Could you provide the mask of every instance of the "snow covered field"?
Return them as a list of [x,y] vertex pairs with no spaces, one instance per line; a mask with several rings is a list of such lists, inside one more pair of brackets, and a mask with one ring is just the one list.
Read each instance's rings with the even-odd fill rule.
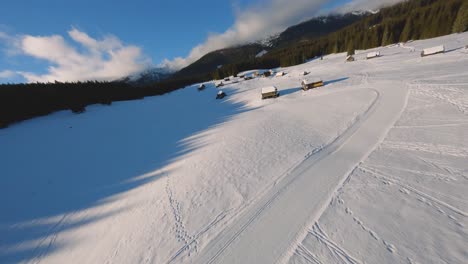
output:
[[[93,106],[80,115],[63,112],[21,123],[0,131],[0,263],[32,262],[57,263],[271,263],[466,263],[468,258],[468,51],[460,48],[468,44],[468,33],[374,49],[383,57],[365,61],[367,51],[357,51],[356,62],[345,63],[345,54],[335,54],[297,66],[281,69],[288,75],[243,81],[223,87],[228,96],[222,100],[215,100],[217,90],[211,82],[204,91],[198,92],[196,85],[162,96],[137,101],[114,103],[111,107]],[[299,89],[303,71],[311,72],[307,78],[322,77],[326,86],[305,92]],[[422,58],[418,55],[421,49],[442,44],[446,46],[448,53]],[[261,100],[261,87],[275,85],[282,95],[277,99]]]

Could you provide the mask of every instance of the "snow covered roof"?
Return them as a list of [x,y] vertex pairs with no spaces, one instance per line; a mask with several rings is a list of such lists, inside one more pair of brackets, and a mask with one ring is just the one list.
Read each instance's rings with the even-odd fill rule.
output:
[[274,86],[270,86],[262,88],[262,94],[270,93],[278,91],[276,90],[278,89]]
[[277,72],[276,75],[278,77],[286,75],[285,74],[285,72],[281,71],[279,72]]
[[442,46],[438,46],[430,48],[424,49],[423,52],[424,55],[429,55],[438,53],[446,51],[445,50],[445,49],[444,45],[440,45]]
[[312,78],[310,79],[304,79],[302,82],[302,84],[307,85],[317,83],[322,82],[322,79],[320,78]]
[[380,56],[380,52],[378,51],[374,52],[371,52],[367,54],[367,58],[372,58]]

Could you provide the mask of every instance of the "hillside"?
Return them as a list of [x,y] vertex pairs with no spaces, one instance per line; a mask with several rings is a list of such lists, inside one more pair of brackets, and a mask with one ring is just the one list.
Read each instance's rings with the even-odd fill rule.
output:
[[[222,89],[228,96],[217,101],[214,81],[206,82],[206,89],[200,92],[196,83],[166,94],[134,101],[112,103],[112,107],[95,105],[78,115],[63,111],[17,124],[0,131],[0,259],[0,263],[40,262],[47,263],[311,263],[464,263],[468,254],[468,205],[466,201],[468,186],[468,138],[468,75],[468,33],[357,51],[355,62],[345,63],[346,53],[333,54],[297,66],[278,68],[287,75],[227,83]],[[300,83],[303,78],[322,78],[325,86],[307,91],[300,90]],[[280,93],[280,98],[261,100],[261,87],[275,85]],[[421,58],[420,50],[445,44],[447,53]],[[366,61],[366,53],[378,51],[383,56]]]

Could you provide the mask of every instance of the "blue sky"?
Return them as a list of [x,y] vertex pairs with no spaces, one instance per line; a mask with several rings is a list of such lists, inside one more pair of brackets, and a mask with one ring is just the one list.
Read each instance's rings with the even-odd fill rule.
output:
[[[182,0],[163,1],[159,0],[85,0],[75,1],[53,0],[2,0],[0,20],[0,83],[39,80],[46,78],[61,78],[65,80],[70,77],[73,81],[72,73],[63,71],[64,68],[75,67],[81,61],[93,60],[94,73],[104,67],[111,68],[112,63],[135,61],[134,69],[122,68],[118,73],[141,69],[137,65],[158,65],[165,59],[169,59],[168,64],[179,68],[191,62],[207,51],[226,45],[239,44],[235,41],[248,41],[259,33],[243,31],[242,27],[243,23],[266,23],[277,12],[284,12],[292,18],[274,22],[272,28],[258,29],[266,32],[281,29],[287,23],[293,23],[315,15],[319,10],[330,9],[344,4],[352,0],[233,0],[229,1],[209,0],[192,1]],[[54,53],[56,49],[37,51],[39,46],[51,46],[50,41],[54,42],[59,49],[63,48],[63,56],[67,56],[67,52],[73,49],[76,56],[84,55],[82,59],[48,58],[47,54]],[[306,5],[311,10],[295,10],[286,4],[283,9],[293,9],[289,14],[281,8],[286,2],[299,6]],[[111,63],[107,63],[114,52],[123,53]],[[88,37],[100,43],[89,44]],[[26,35],[31,37],[28,42],[30,46],[26,47]],[[103,80],[114,76],[103,74]],[[193,48],[200,44],[205,44],[194,50]],[[70,31],[74,32],[75,39],[70,35]],[[258,20],[263,15],[266,19]],[[54,35],[58,38],[48,39]],[[173,59],[178,57],[179,61]]]

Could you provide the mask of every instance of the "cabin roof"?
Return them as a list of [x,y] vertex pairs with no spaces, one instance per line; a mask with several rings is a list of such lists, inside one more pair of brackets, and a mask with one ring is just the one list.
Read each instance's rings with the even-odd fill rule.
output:
[[322,79],[320,78],[312,78],[310,79],[304,79],[302,82],[302,84],[307,85],[317,83],[322,82]]
[[278,73],[277,71],[276,76],[284,76],[285,74],[285,72],[281,71],[279,72]]
[[432,48],[427,48],[423,50],[424,54],[431,54],[439,52],[445,51],[445,49],[444,45],[440,45],[442,46],[430,47]]
[[277,88],[274,86],[269,86],[267,87],[263,87],[261,91],[262,93],[263,94],[275,92],[277,91]]
[[380,52],[378,51],[374,52],[371,52],[367,54],[368,59],[369,58],[372,57],[376,57],[380,56]]

